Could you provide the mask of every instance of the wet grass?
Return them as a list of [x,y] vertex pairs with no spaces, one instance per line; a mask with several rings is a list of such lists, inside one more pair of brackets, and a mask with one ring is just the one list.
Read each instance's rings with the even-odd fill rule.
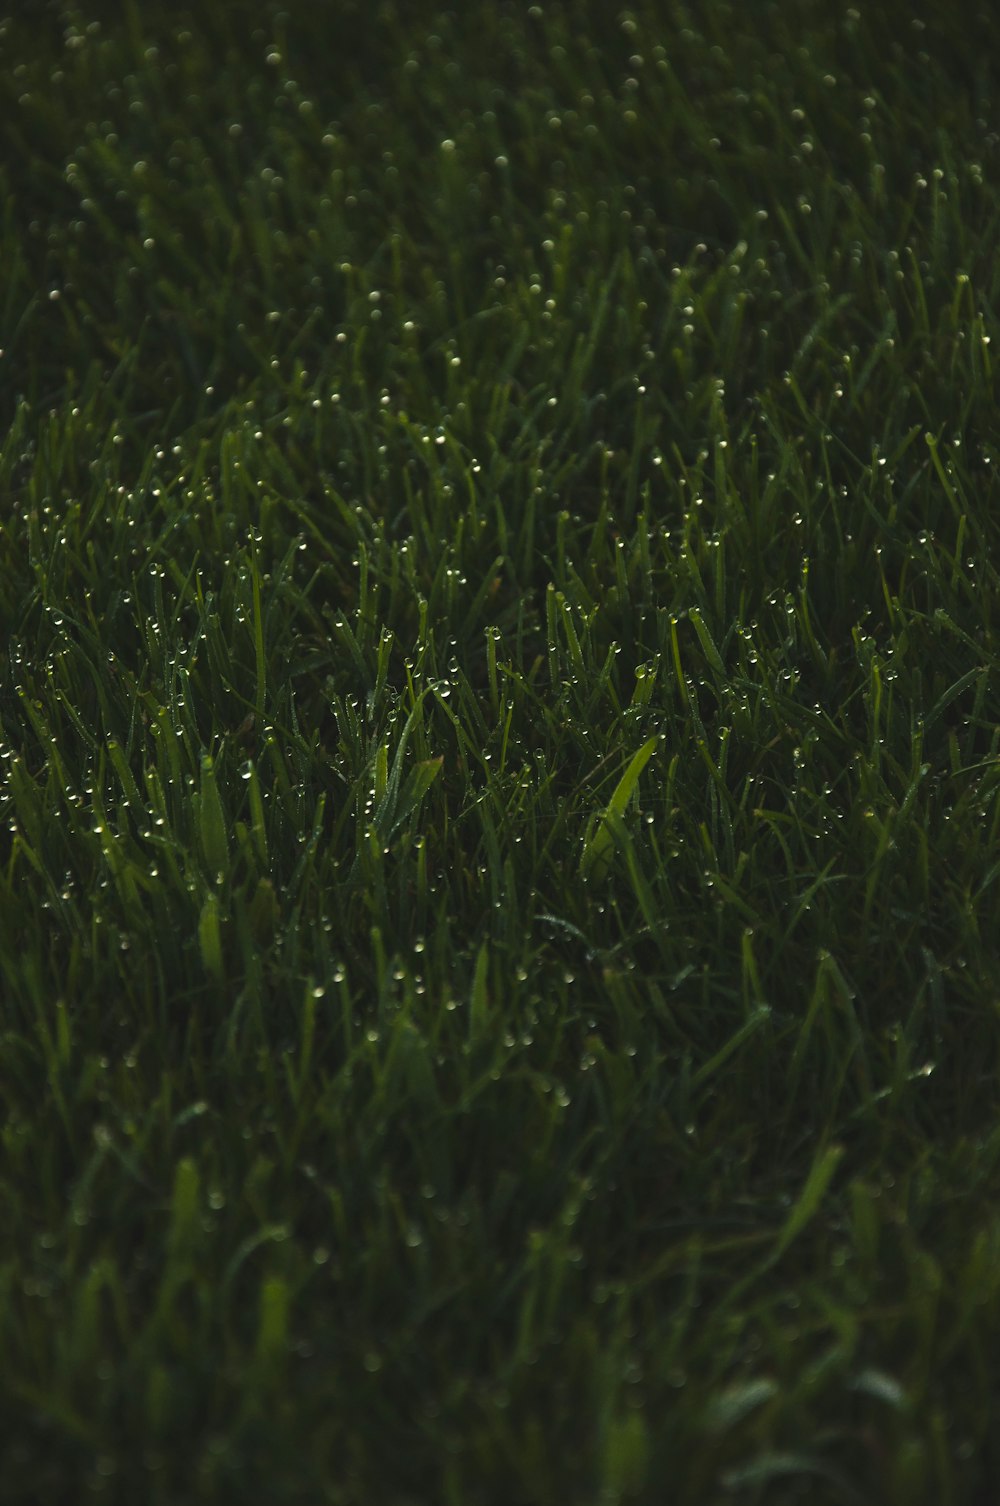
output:
[[994,1499],[1000,1395],[1000,790],[997,621],[998,29],[988,8],[808,4],[609,7],[394,5],[165,7],[19,7],[0,27],[0,422],[0,1389],[5,1502],[504,1503],[962,1506]]

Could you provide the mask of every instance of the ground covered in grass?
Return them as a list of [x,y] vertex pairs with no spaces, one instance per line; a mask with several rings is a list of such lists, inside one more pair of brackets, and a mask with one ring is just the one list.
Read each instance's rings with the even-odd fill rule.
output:
[[0,1464],[3,1501],[427,1506],[987,1503],[1000,1479],[1000,830],[997,420],[1000,28],[988,6],[643,0],[631,6],[381,3],[102,6],[20,5],[0,26],[0,1106]]

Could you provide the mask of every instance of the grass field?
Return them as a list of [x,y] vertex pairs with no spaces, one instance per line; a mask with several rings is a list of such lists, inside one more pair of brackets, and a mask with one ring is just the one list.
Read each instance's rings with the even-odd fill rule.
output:
[[674,3],[431,6],[421,2],[18,5],[0,23],[0,1398],[0,1497],[13,1503],[298,1506],[986,1506],[1000,1498],[1000,420],[1000,15],[986,4]]

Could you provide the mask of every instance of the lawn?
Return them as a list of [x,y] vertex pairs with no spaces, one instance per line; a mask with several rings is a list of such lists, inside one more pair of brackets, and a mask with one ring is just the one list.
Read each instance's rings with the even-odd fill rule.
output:
[[987,5],[819,0],[435,5],[412,1],[17,4],[0,33],[0,1487],[5,1506],[103,1501],[140,1506],[989,1506],[1000,1494],[1000,424],[1000,15]]

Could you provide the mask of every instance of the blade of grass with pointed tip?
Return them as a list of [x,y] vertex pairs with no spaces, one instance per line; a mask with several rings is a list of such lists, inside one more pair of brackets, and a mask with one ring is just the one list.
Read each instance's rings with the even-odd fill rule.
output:
[[214,761],[211,755],[205,754],[201,762],[201,798],[198,816],[199,833],[203,854],[210,873],[229,875],[229,855],[225,815],[214,771]]
[[431,785],[440,773],[444,762],[443,754],[418,763],[411,773],[401,795],[392,828],[392,834],[404,823],[407,818],[419,805]]
[[632,758],[613,794],[606,811],[599,819],[595,830],[585,841],[580,864],[580,874],[582,878],[599,877],[607,871],[609,851],[615,843],[609,817],[613,814],[622,816],[635,789],[643,769],[657,747],[658,738],[654,736],[648,739]]
[[817,1212],[844,1152],[844,1147],[837,1143],[826,1147],[817,1155],[801,1193],[791,1210],[779,1235],[772,1259],[777,1260],[804,1229]]
[[692,1089],[696,1089],[713,1076],[728,1059],[770,1019],[772,1011],[768,1004],[760,1004],[753,1011],[749,1017],[721,1048],[695,1073],[691,1083]]

